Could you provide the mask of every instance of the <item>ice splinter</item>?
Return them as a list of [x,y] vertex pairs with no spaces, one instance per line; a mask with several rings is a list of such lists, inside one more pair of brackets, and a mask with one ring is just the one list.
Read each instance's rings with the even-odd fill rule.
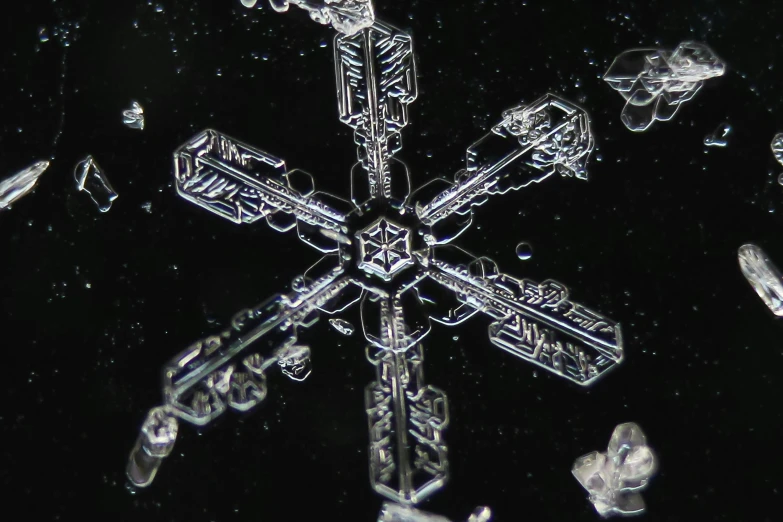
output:
[[349,322],[345,320],[338,318],[330,318],[329,323],[335,330],[344,335],[348,336],[353,335],[354,331],[354,326]]
[[701,88],[706,80],[723,75],[726,68],[725,63],[717,57],[713,51],[703,43],[693,42],[683,42],[673,51],[669,51],[652,48],[628,50],[618,55],[604,76],[604,80],[627,101],[621,115],[621,120],[628,129],[637,132],[644,131],[655,121],[670,121],[683,104],[690,100]]
[[657,466],[655,455],[646,444],[646,438],[639,426],[634,423],[626,423],[617,426],[613,433],[606,453],[594,451],[575,460],[572,471],[573,475],[590,494],[590,500],[599,514],[605,518],[615,515],[637,515],[645,512],[645,504],[639,491],[646,487]]
[[77,190],[86,192],[98,207],[99,211],[104,213],[109,211],[113,202],[118,196],[110,184],[105,174],[95,161],[92,156],[89,156],[77,164],[74,171],[74,175],[76,182]]
[[747,244],[740,247],[738,251],[738,260],[742,273],[761,299],[776,316],[783,317],[783,276],[779,270],[772,262],[761,248],[753,244]]
[[40,161],[1,181],[0,182],[0,210],[10,209],[13,203],[33,190],[36,186],[40,177],[50,165],[49,161]]
[[732,126],[728,122],[723,122],[718,126],[714,132],[704,138],[703,145],[710,147],[727,147],[729,140],[729,136],[732,130]]
[[[417,97],[415,64],[411,36],[377,19],[372,24],[355,31],[342,31],[334,41],[338,109],[341,121],[353,129],[358,159],[352,170],[350,201],[317,190],[311,174],[287,167],[285,160],[214,130],[205,130],[181,146],[174,154],[176,187],[180,197],[236,224],[267,223],[274,231],[291,231],[323,255],[319,262],[294,279],[291,292],[277,294],[258,306],[239,313],[224,331],[195,343],[165,366],[162,409],[169,415],[196,425],[207,424],[228,409],[248,411],[266,397],[266,377],[277,366],[290,378],[301,380],[309,374],[311,349],[302,342],[309,328],[325,313],[335,329],[347,336],[354,328],[338,315],[358,303],[368,359],[377,375],[364,391],[369,433],[369,469],[372,488],[394,502],[387,511],[411,515],[401,520],[430,520],[396,505],[413,506],[442,488],[450,476],[445,431],[449,425],[448,400],[444,391],[424,381],[424,343],[433,321],[450,327],[479,314],[490,317],[489,341],[507,352],[578,385],[589,386],[624,359],[620,325],[571,299],[568,288],[552,280],[537,282],[504,274],[489,258],[475,256],[449,244],[472,224],[474,208],[495,196],[552,178],[588,179],[587,161],[594,144],[587,113],[574,104],[551,93],[504,111],[488,134],[468,148],[465,167],[451,179],[438,178],[411,192],[409,169],[396,155],[401,149],[400,131],[408,124],[408,107]],[[160,460],[144,458],[128,472],[131,481],[140,486],[149,484]],[[326,1],[321,8],[347,11],[372,9],[368,2]],[[131,454],[132,464],[149,445],[144,437]],[[489,510],[476,514],[472,522],[487,521]],[[291,2],[300,7],[314,8],[315,2]],[[281,11],[287,2],[272,2]]]

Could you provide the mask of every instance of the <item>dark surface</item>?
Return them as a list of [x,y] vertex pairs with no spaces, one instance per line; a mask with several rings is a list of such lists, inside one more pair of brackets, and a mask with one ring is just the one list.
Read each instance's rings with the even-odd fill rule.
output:
[[[533,367],[490,345],[482,318],[451,329],[436,325],[426,341],[427,380],[448,392],[452,422],[447,435],[453,479],[422,508],[462,521],[476,505],[491,505],[497,521],[593,521],[599,519],[569,471],[575,457],[605,447],[616,423],[637,421],[660,457],[660,471],[644,495],[650,509],[643,521],[775,521],[781,497],[781,328],[739,273],[735,251],[744,242],[755,241],[782,264],[779,171],[768,145],[779,129],[783,64],[776,60],[783,15],[773,3],[696,2],[438,1],[378,1],[378,17],[413,33],[417,53],[420,91],[399,155],[411,168],[414,185],[461,168],[465,148],[496,122],[502,110],[551,90],[581,104],[590,112],[598,142],[587,183],[560,178],[504,196],[477,210],[475,225],[458,243],[472,252],[493,257],[508,274],[566,282],[574,299],[623,323],[628,361],[588,392]],[[350,130],[337,121],[329,29],[311,22],[302,11],[245,10],[237,1],[167,1],[161,13],[145,2],[20,2],[0,19],[0,137],[2,177],[53,154],[54,160],[35,191],[0,216],[3,379],[0,389],[0,487],[9,505],[40,520],[74,520],[100,513],[106,520],[202,521],[375,520],[382,500],[369,489],[363,388],[374,377],[359,337],[342,338],[321,321],[309,336],[315,372],[304,384],[271,377],[269,399],[251,416],[228,414],[203,433],[183,424],[174,450],[151,488],[132,495],[125,487],[124,464],[146,411],[160,401],[159,369],[166,360],[200,336],[215,331],[238,310],[291,287],[290,281],[319,257],[291,234],[277,234],[263,225],[238,227],[176,197],[172,182],[172,150],[204,127],[213,127],[272,153],[315,175],[318,188],[347,196],[354,151]],[[616,54],[629,47],[655,45],[672,48],[685,39],[705,40],[728,65],[726,76],[713,80],[669,123],[657,123],[646,133],[632,134],[620,124],[621,97],[599,79]],[[106,215],[74,187],[73,166],[88,153],[96,158],[120,196]],[[122,126],[120,113],[135,98],[146,109],[147,129],[140,133]],[[729,147],[705,149],[701,141],[724,120],[733,126]],[[534,245],[533,259],[519,262],[513,250],[522,239]],[[68,48],[53,33],[71,24]],[[38,28],[44,26],[52,39],[39,44]]]

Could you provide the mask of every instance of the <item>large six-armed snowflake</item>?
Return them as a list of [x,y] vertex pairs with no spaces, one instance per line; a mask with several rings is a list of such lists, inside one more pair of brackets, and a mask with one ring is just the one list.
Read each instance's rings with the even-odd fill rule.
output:
[[[164,373],[164,405],[150,411],[129,461],[128,476],[139,487],[151,483],[162,459],[170,453],[177,435],[177,419],[204,426],[229,408],[246,412],[266,397],[265,370],[278,365],[287,376],[302,381],[310,372],[310,349],[299,342],[299,333],[317,322],[319,312],[337,314],[359,302],[368,360],[377,368],[377,379],[366,389],[365,400],[369,419],[371,484],[377,492],[401,504],[415,504],[442,487],[449,475],[443,433],[448,423],[446,394],[423,381],[421,342],[430,330],[430,320],[453,326],[480,312],[490,316],[489,341],[507,351],[578,384],[588,385],[623,359],[623,349],[618,324],[568,299],[567,287],[551,280],[539,283],[502,274],[490,259],[473,256],[449,244],[472,224],[473,207],[483,204],[488,197],[536,183],[554,174],[586,179],[586,163],[593,146],[588,117],[582,109],[552,94],[509,110],[487,135],[467,149],[467,166],[450,181],[438,178],[411,192],[408,167],[394,156],[401,148],[400,131],[408,122],[407,107],[418,95],[411,36],[375,18],[368,0],[329,0],[321,6],[302,0],[290,2],[308,9],[315,20],[333,25],[339,32],[334,42],[340,120],[354,129],[359,159],[352,171],[351,202],[315,190],[312,177],[299,169],[288,170],[283,160],[212,130],[203,131],[175,152],[176,186],[181,197],[241,225],[264,219],[275,231],[295,230],[301,240],[325,255],[294,282],[292,292],[273,296],[262,304],[237,314],[225,331],[197,342],[167,364]],[[272,0],[273,7],[284,11],[289,2]]]

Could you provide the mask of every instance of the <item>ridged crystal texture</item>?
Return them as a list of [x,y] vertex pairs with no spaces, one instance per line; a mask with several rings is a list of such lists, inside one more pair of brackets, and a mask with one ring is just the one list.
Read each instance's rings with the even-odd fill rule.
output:
[[[339,334],[350,335],[355,328],[339,315],[351,306],[360,307],[361,324],[357,326],[367,344],[366,357],[375,369],[375,379],[365,388],[365,407],[368,418],[370,483],[374,490],[399,505],[415,505],[443,487],[450,472],[444,433],[449,424],[447,395],[424,379],[424,342],[433,322],[453,327],[478,314],[490,317],[489,339],[494,345],[557,376],[582,386],[590,385],[623,360],[623,344],[618,323],[572,300],[568,288],[557,282],[520,279],[500,271],[492,260],[470,254],[450,244],[473,223],[474,208],[496,196],[553,178],[587,180],[587,162],[594,144],[587,113],[572,103],[550,93],[504,112],[486,135],[467,149],[466,166],[451,179],[437,178],[412,191],[410,169],[395,156],[402,148],[401,131],[408,123],[408,107],[417,97],[414,51],[409,34],[376,19],[368,28],[340,33],[334,41],[338,110],[341,121],[353,129],[359,155],[351,171],[351,192],[349,201],[317,190],[312,175],[289,167],[283,159],[214,130],[205,130],[183,144],[174,154],[176,190],[183,199],[239,225],[264,222],[277,231],[291,231],[323,257],[295,278],[291,289],[237,314],[226,329],[194,343],[164,366],[163,407],[167,414],[195,425],[206,425],[229,409],[247,411],[265,399],[268,375],[277,367],[289,378],[302,381],[311,371],[311,349],[305,341],[307,330],[325,313]],[[149,484],[158,462],[134,467],[129,476],[137,486]],[[367,2],[326,2],[330,8],[358,6]],[[130,458],[146,447],[143,439]]]
[[39,161],[5,179],[0,182],[0,210],[10,209],[12,204],[32,191],[36,186],[40,177],[51,164],[47,161]]
[[770,144],[770,148],[776,160],[783,166],[783,133],[777,133],[773,138]]
[[738,251],[738,260],[742,273],[761,299],[776,316],[783,317],[783,276],[779,270],[772,262],[764,251],[755,244],[747,244],[740,247]]
[[723,61],[705,44],[696,42],[683,42],[673,51],[650,48],[628,50],[618,55],[604,76],[604,80],[626,100],[621,116],[622,123],[630,130],[637,132],[643,131],[650,127],[655,120],[668,121],[672,119],[684,103],[692,99],[701,88],[706,80],[723,75],[726,67]]
[[649,480],[656,470],[656,458],[653,452],[646,444],[646,438],[639,426],[634,423],[625,423],[617,426],[612,435],[606,453],[595,451],[576,459],[571,472],[590,495],[589,499],[599,514],[605,518],[614,515],[636,515],[645,512],[645,503],[639,491],[647,486]]
[[124,124],[131,129],[142,130],[144,129],[145,122],[143,109],[139,103],[135,101],[133,101],[130,109],[123,111],[122,115]]

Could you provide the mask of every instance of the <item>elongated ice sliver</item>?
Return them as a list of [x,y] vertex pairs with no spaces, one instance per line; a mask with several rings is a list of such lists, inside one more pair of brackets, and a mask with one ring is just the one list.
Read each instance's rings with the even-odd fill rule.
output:
[[783,317],[783,277],[780,271],[771,261],[761,248],[753,244],[745,244],[738,249],[738,259],[741,271],[750,284],[765,304],[776,316]]

